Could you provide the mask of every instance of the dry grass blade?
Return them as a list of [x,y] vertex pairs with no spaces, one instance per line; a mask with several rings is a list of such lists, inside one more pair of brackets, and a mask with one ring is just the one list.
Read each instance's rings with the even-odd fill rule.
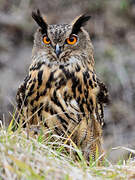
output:
[[135,154],[135,150],[133,150],[133,149],[121,146],[119,146],[111,149],[115,150],[122,149],[128,151],[130,152],[128,153],[132,153]]

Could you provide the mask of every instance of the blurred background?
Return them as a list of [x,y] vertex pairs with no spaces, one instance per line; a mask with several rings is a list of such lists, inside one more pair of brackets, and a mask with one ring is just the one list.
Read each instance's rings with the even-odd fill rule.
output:
[[135,147],[135,0],[84,0],[86,1],[78,0],[10,0],[0,0],[0,119],[7,125],[10,120],[14,109],[16,105],[15,100],[16,92],[18,87],[23,80],[28,70],[28,68],[31,62],[31,54],[33,42],[33,35],[37,27],[36,24],[31,17],[31,12],[38,8],[47,16],[47,20],[50,24],[61,23],[69,23],[77,16],[85,12],[91,15],[92,17],[86,27],[90,34],[94,47],[94,53],[96,65],[96,70],[99,77],[105,82],[109,89],[112,102],[110,106],[105,109],[105,120],[106,124],[104,128],[104,145],[107,151],[110,152],[110,158],[114,160],[118,159],[127,154],[125,151],[119,150],[111,150],[112,147],[123,146],[133,148]]

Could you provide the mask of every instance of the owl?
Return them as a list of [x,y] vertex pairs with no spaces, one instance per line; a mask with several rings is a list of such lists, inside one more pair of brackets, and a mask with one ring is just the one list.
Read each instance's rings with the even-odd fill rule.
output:
[[108,91],[103,82],[97,77],[94,66],[93,47],[88,33],[83,27],[90,18],[90,16],[85,15],[81,15],[68,24],[49,25],[43,15],[42,16],[39,10],[32,12],[32,16],[38,25],[39,26],[34,37],[34,43],[32,53],[32,62],[29,68],[28,74],[19,88],[17,94],[16,98],[19,115],[19,121],[23,122],[23,125],[30,129],[34,125],[43,126],[47,130],[51,130],[52,134],[57,135],[60,137],[67,138],[67,143],[73,143],[81,150],[84,157],[88,162],[90,157],[91,157],[95,160],[97,148],[100,155],[103,153],[102,142],[102,128],[104,121],[104,105],[109,102]]

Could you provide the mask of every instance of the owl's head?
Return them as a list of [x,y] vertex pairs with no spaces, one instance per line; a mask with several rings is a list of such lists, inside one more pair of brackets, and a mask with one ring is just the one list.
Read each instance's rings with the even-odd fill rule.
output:
[[33,55],[35,55],[40,52],[40,54],[44,54],[48,55],[49,60],[52,61],[57,61],[61,62],[64,61],[64,62],[68,61],[69,57],[81,56],[89,55],[92,50],[92,46],[89,35],[88,34],[83,28],[85,24],[90,18],[90,16],[82,15],[77,18],[70,24],[50,25],[46,22],[45,18],[41,15],[39,10],[36,11],[38,12],[32,12],[32,16],[34,20],[35,20],[39,27],[35,35],[33,51]]

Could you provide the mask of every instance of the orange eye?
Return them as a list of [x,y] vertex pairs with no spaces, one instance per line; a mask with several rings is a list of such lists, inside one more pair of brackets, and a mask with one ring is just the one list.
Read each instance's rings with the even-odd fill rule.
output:
[[50,44],[50,39],[46,36],[43,37],[43,42],[46,44]]
[[77,42],[77,37],[76,36],[72,36],[68,38],[66,39],[68,40],[66,40],[68,44],[73,45]]

